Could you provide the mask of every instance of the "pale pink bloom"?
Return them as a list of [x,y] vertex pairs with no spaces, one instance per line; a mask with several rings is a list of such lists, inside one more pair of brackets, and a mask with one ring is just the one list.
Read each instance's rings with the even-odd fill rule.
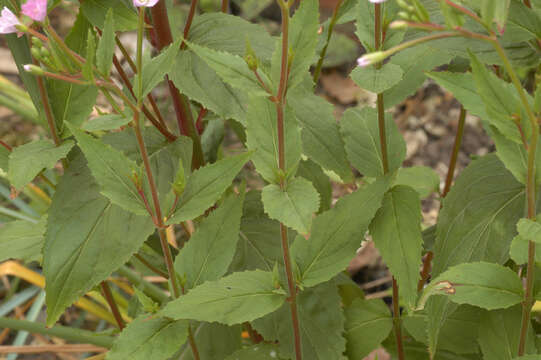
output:
[[4,7],[1,12],[0,21],[0,34],[7,34],[14,33],[18,32],[16,25],[20,25],[20,22],[18,18],[6,7]]
[[28,72],[30,72],[32,69],[32,65],[30,64],[27,64],[23,65],[24,70]]
[[382,3],[386,1],[387,0],[368,0],[372,3]]
[[47,0],[29,0],[21,6],[22,12],[25,15],[29,17],[33,20],[38,22],[42,22],[45,18],[47,14]]
[[371,53],[361,56],[363,57],[358,58],[357,62],[358,66],[363,67],[365,67],[384,60],[386,58],[386,54],[384,52],[378,51],[376,52]]
[[152,7],[157,4],[159,0],[133,0],[133,5],[136,7]]

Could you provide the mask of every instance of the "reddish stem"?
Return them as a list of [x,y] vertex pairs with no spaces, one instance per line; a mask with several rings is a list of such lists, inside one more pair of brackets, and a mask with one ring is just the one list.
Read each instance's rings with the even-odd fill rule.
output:
[[445,197],[450,190],[453,181],[456,165],[458,158],[459,151],[461,146],[464,130],[465,123],[466,111],[463,106],[461,106],[457,131],[455,138],[453,150],[450,161],[449,167],[446,178],[444,189],[442,193],[442,197]]
[[[197,6],[198,0],[192,0],[191,3],[190,8],[186,22],[184,29],[183,36],[184,34],[184,39],[187,39],[189,34],[190,29],[195,15],[195,11]],[[186,45],[183,41],[181,48],[181,49],[185,49]]]
[[222,0],[222,4],[221,11],[224,13],[228,13],[229,7],[229,1],[227,0]]
[[206,108],[202,107],[200,111],[196,122],[196,126],[197,130],[200,135],[204,132],[204,126],[203,119],[205,115],[206,115],[208,111]]
[[101,281],[100,285],[103,295],[107,302],[110,308],[120,330],[124,329],[125,328],[125,324],[117,305],[112,294],[109,286],[106,281]]

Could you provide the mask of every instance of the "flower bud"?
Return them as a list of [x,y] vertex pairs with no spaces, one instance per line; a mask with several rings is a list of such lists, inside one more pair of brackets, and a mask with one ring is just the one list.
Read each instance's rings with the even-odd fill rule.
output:
[[363,67],[364,67],[383,61],[386,57],[387,56],[384,52],[380,51],[370,53],[363,56],[358,59],[357,62],[358,66]]
[[42,56],[42,54],[39,48],[35,47],[32,47],[31,49],[31,53],[34,58],[38,60],[40,60]]
[[23,67],[25,71],[30,73],[34,75],[41,76],[45,74],[44,70],[40,67],[33,64],[27,64],[23,66]]
[[401,20],[397,20],[390,23],[389,26],[390,29],[407,29],[408,27],[408,23],[405,21]]

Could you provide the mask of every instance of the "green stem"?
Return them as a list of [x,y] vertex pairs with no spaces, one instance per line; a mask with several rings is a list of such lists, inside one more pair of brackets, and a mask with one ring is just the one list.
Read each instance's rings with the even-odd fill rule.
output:
[[461,146],[464,130],[466,112],[465,107],[461,106],[459,118],[458,126],[453,149],[446,178],[445,185],[441,196],[445,197],[449,191],[451,187],[454,176],[459,151]]
[[[498,40],[494,39],[492,43],[503,62],[505,68],[520,97],[523,106],[528,116],[532,130],[532,134],[528,148],[528,168],[526,189],[527,197],[528,218],[535,221],[536,215],[536,191],[535,187],[536,169],[535,162],[539,133],[539,126],[537,120],[529,103],[521,83],[513,67],[500,44]],[[530,240],[528,250],[528,259],[525,298],[524,297],[522,316],[518,354],[520,356],[524,355],[528,328],[530,321],[531,309],[534,301],[533,296],[533,290],[535,270],[535,242]]]
[[333,11],[332,17],[329,24],[328,32],[326,42],[322,50],[317,64],[314,73],[313,79],[314,85],[318,83],[322,68],[324,59],[326,55],[329,44],[333,33],[334,27],[336,25],[338,17],[338,13],[343,1],[344,0],[338,0]]
[[50,336],[58,337],[70,341],[81,343],[86,343],[107,348],[111,348],[114,341],[113,337],[106,335],[97,334],[91,331],[88,331],[75,328],[60,326],[55,326],[51,328],[47,328],[45,324],[23,320],[19,320],[5,317],[0,317],[0,328],[7,328],[15,330],[20,330]]
[[[397,282],[393,275],[392,282],[392,292],[393,314],[393,326],[396,338],[397,350],[399,360],[404,360],[405,358],[403,347],[402,331],[400,315],[399,300],[399,290]],[[387,147],[387,140],[385,120],[384,98],[382,93],[377,94],[377,104],[378,124],[383,165],[383,170],[386,175],[389,171],[389,165]],[[383,37],[382,24],[381,4],[377,3],[375,5],[375,45],[377,52],[381,49],[384,39]],[[377,69],[381,68],[382,64],[381,62],[374,65]]]
[[118,273],[126,278],[133,284],[141,289],[141,291],[154,300],[161,304],[165,303],[170,299],[162,290],[162,289],[151,283],[143,279],[141,275],[138,274],[124,265],[117,270]]

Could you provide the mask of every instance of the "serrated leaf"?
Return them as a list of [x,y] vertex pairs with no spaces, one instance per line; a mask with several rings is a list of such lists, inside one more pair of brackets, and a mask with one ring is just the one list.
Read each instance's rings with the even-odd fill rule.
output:
[[512,117],[515,113],[520,115],[520,106],[519,101],[516,95],[504,81],[496,77],[496,75],[488,71],[475,55],[470,55],[473,76],[476,84],[477,90],[484,104],[485,104],[488,117],[487,120],[494,126],[505,136],[518,143],[522,143],[521,135]]
[[297,231],[302,234],[309,234],[311,226],[313,214],[319,209],[320,198],[318,193],[310,182],[302,178],[295,178],[287,182],[286,189],[281,189],[280,186],[273,184],[267,185],[262,191],[262,198],[265,210],[271,219],[278,220],[285,225]]
[[34,224],[21,220],[5,223],[0,228],[0,262],[11,259],[21,260],[25,262],[40,260],[44,239],[45,227],[48,219],[44,216],[40,221]]
[[299,237],[293,242],[292,251],[300,271],[302,284],[307,288],[329,280],[345,268],[359,247],[370,222],[379,208],[385,193],[388,189],[390,180],[386,178],[380,178],[373,183],[365,186],[353,193],[340,199],[334,208],[321,214],[313,221],[312,234],[309,240]]
[[[474,161],[461,173],[448,195],[444,199],[438,222],[436,242],[434,248],[433,277],[437,276],[451,266],[474,261],[488,261],[502,264],[508,259],[510,242],[516,233],[516,222],[521,218],[525,208],[524,186],[517,181],[496,156],[492,154]],[[456,307],[445,298],[431,298],[428,305],[429,323],[428,321],[429,346],[434,354],[439,336],[439,329]]]
[[[289,90],[293,89],[302,82],[308,71],[314,57],[318,41],[319,17],[319,2],[316,0],[304,0],[300,5],[290,20],[288,38],[289,54],[292,59],[288,68],[289,75],[287,85]],[[279,84],[280,80],[282,56],[282,36],[275,43],[275,50],[272,57],[271,67],[272,79],[275,85]]]
[[[201,322],[202,323],[191,322],[194,336],[199,352],[200,360],[222,360],[235,351],[241,348],[242,344],[242,335],[241,337],[242,328],[240,325],[230,326],[223,325],[215,322],[211,323]],[[194,360],[193,353],[188,343],[183,345],[180,353],[179,360]]]
[[517,274],[510,269],[497,264],[485,262],[475,262],[457,265],[452,267],[433,280],[433,284],[443,283],[447,285],[442,289],[435,293],[440,294],[447,295],[450,300],[459,304],[468,304],[491,310],[496,309],[507,308],[523,301],[524,294],[522,283]]
[[[263,205],[261,201],[261,191],[253,191],[247,192],[244,205],[238,244],[235,256],[230,268],[230,272],[258,269],[268,271],[272,271],[275,263],[283,263],[283,256],[280,241],[276,240],[280,238],[280,229],[279,222],[269,219],[264,212]],[[294,239],[296,235],[293,231],[289,231],[288,239]]]
[[106,360],[122,360],[126,359],[141,360],[166,360],[171,358],[180,348],[187,338],[188,334],[188,321],[183,320],[177,321],[173,321],[161,318],[152,318],[147,315],[142,315],[129,324],[121,333],[106,356]]
[[419,194],[412,188],[403,185],[399,185],[392,188],[385,196],[381,207],[376,214],[369,227],[374,242],[391,272],[397,280],[402,298],[410,308],[414,308],[417,297],[417,285],[420,278],[419,269],[421,265],[423,239],[421,233],[421,222],[422,218]]
[[75,143],[72,141],[67,141],[57,147],[49,141],[45,140],[39,140],[14,148],[9,157],[9,164],[8,177],[13,187],[18,190],[22,190],[24,186],[33,180],[42,170],[52,168],[60,159],[65,158]]
[[[342,334],[344,326],[344,317],[340,304],[340,299],[335,282],[332,281],[301,292],[297,297],[298,314],[300,326],[303,358],[315,360],[344,360],[343,353],[345,349],[345,340]],[[275,312],[253,322],[252,326],[268,340],[279,341],[279,356],[288,359],[294,358],[295,351],[294,344],[294,337],[292,327],[291,312],[289,304],[285,304]]]
[[232,325],[254,320],[278,309],[284,302],[286,297],[283,290],[277,291],[274,286],[271,272],[255,270],[231,274],[217,281],[209,281],[196,287],[181,297],[170,302],[158,314],[174,319],[189,319],[201,321],[216,322]]
[[[180,40],[177,40],[166,49],[162,50],[160,54],[149,61],[143,64],[142,77],[142,93],[139,98],[143,98],[149,94],[160,82],[164,80],[165,75],[169,73],[175,63],[175,60],[180,49]],[[134,84],[138,84],[139,75],[137,74],[134,79]]]
[[[425,71],[429,71],[440,65],[447,63],[451,60],[452,56],[447,53],[444,49],[437,49],[424,45],[420,45],[402,51],[392,57],[390,63],[398,65],[402,68],[404,74],[402,80],[394,86],[384,92],[384,96],[385,108],[388,109],[400,103],[407,97],[414,94],[417,89],[422,85],[426,78]],[[476,44],[480,42],[476,41]]]
[[225,274],[233,258],[239,236],[239,230],[244,194],[237,196],[231,196],[226,199],[222,205],[215,210],[206,218],[201,223],[196,231],[177,256],[174,263],[176,272],[181,276],[186,277],[186,290],[193,288],[207,281],[212,281],[217,280]]
[[[210,66],[202,59],[193,52],[189,50],[178,52],[175,62],[177,63],[170,72],[170,78],[181,92],[191,99],[200,103],[206,108],[227,119],[232,118],[244,124],[245,124],[247,98],[245,94],[242,90],[235,88],[224,82]],[[205,84],[212,84],[212,86],[205,86]]]
[[517,225],[517,229],[519,234],[523,239],[528,239],[529,241],[533,241],[537,243],[541,243],[541,225],[539,222],[531,220],[532,219],[523,218],[518,221]]
[[428,167],[422,166],[413,166],[415,167],[400,168],[397,173],[394,183],[394,185],[406,185],[412,188],[418,192],[421,198],[425,198],[434,192],[438,192],[440,184],[440,180],[439,176],[435,171]]
[[282,358],[278,357],[278,346],[274,344],[266,344],[256,344],[246,348],[237,351],[224,360],[279,360]]
[[106,18],[103,29],[102,35],[97,48],[96,57],[96,62],[97,68],[103,75],[108,76],[110,72],[112,65],[113,57],[115,49],[115,39],[113,10],[109,9],[107,13]]
[[[258,173],[266,180],[271,183],[280,183],[280,176],[278,138],[277,117],[276,105],[267,99],[261,98],[252,98],[249,103],[247,117],[247,147],[251,150],[256,150],[252,159]],[[289,176],[293,176],[296,170],[301,157],[301,146],[300,131],[291,108],[286,107],[284,114],[285,169],[285,175]]]
[[[451,351],[458,354],[474,354],[479,352],[479,347],[477,341],[480,317],[486,312],[477,307],[466,305],[461,305],[454,313],[450,315],[441,330],[441,338],[439,344],[439,349],[444,350]],[[428,336],[426,327],[427,315],[421,312],[415,312],[402,318],[404,327],[415,340],[428,345]]]
[[91,22],[93,26],[103,29],[106,19],[106,15],[111,8],[115,21],[115,31],[128,31],[137,29],[138,21],[137,13],[123,1],[116,1],[112,3],[108,0],[86,0],[81,3],[81,13]]
[[500,30],[500,32],[504,30],[509,10],[511,0],[481,0],[481,16],[483,21],[488,25],[492,25],[493,22],[495,22]]
[[112,202],[121,207],[138,215],[149,215],[140,196],[133,180],[133,174],[139,174],[138,167],[136,163],[128,158],[121,152],[106,144],[100,140],[88,135],[72,126],[68,127],[77,140],[79,146],[83,152],[94,177],[100,185],[102,194],[109,198]]
[[154,230],[152,222],[148,216],[143,217],[137,216],[120,208],[101,195],[98,186],[87,167],[82,154],[78,153],[70,161],[70,165],[57,187],[49,212],[43,255],[43,267],[46,281],[47,325],[53,325],[65,309],[94,286],[105,279],[115,270],[127,261],[139,248]]
[[[521,306],[515,306],[509,309],[486,312],[481,316],[481,320],[479,328],[479,336],[478,341],[482,351],[484,359],[499,360],[511,360],[517,357],[520,337],[521,317],[522,310]],[[525,354],[534,354],[538,352],[535,346],[535,337],[531,325],[529,325],[527,334]]]
[[245,152],[245,153],[223,159],[213,164],[207,165],[194,171],[188,179],[186,187],[182,195],[179,200],[174,212],[167,222],[168,224],[172,224],[187,220],[193,219],[199,216],[216,202],[231,183],[235,177],[252,155],[252,152]]
[[391,88],[392,87],[402,80],[403,72],[400,66],[388,62],[379,69],[373,66],[365,67],[357,67],[352,71],[350,76],[359,87],[374,93],[380,93]]
[[312,160],[318,164],[323,168],[335,172],[345,182],[351,182],[353,179],[351,168],[348,162],[344,146],[344,142],[341,137],[334,113],[332,104],[331,104],[321,97],[313,94],[311,81],[307,88],[300,87],[288,93],[289,104],[294,111],[301,130],[302,146],[303,152]]
[[388,307],[382,300],[378,299],[364,300],[366,299],[356,299],[350,306],[346,307],[344,313],[346,318],[345,329],[345,334],[347,341],[347,355],[352,359],[362,359],[378,347],[391,331],[393,326],[392,318]]
[[317,191],[320,197],[320,203],[318,213],[329,210],[331,208],[332,198],[332,186],[329,178],[317,164],[310,160],[304,160],[299,163],[298,171],[296,175],[305,179],[311,182],[314,187]]
[[[235,88],[239,89],[252,96],[259,96],[268,97],[269,95],[259,83],[257,78],[253,71],[249,68],[245,60],[237,55],[200,46],[192,43],[186,42],[191,50],[207,63],[218,75],[225,82]],[[260,75],[268,86],[270,82],[263,72],[259,71]]]
[[[340,123],[341,128],[341,132],[344,138],[348,158],[354,167],[358,169],[364,176],[373,177],[383,176],[384,172],[378,122],[376,110],[371,108],[363,108],[361,109],[350,109],[345,112]],[[386,135],[389,165],[389,171],[392,172],[399,169],[406,155],[406,147],[405,142],[400,133],[390,114],[386,114],[385,119]]]
[[108,115],[103,115],[92,119],[84,124],[81,129],[89,132],[106,131],[118,129],[123,126],[127,125],[132,121],[132,117],[119,114],[110,114]]
[[[69,83],[64,81],[48,79],[46,82],[49,100],[58,130],[64,135],[64,122],[70,122],[71,124],[80,125],[90,114],[96,102],[98,91],[97,87],[90,85],[81,85]],[[75,52],[79,54],[85,54],[88,45],[90,45],[88,53],[94,55],[95,49],[94,37],[89,35],[91,32],[91,25],[82,14],[79,14],[73,27],[66,38],[66,45]],[[92,57],[88,57],[87,62],[88,66],[84,66],[83,69],[93,64],[94,62]]]

